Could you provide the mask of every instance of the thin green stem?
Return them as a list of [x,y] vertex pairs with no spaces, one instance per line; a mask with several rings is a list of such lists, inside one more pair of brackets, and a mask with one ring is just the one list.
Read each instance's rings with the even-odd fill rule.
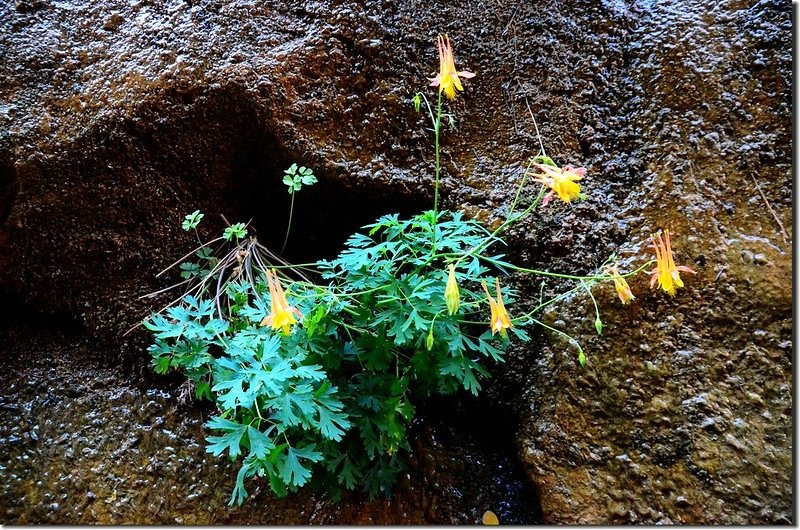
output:
[[582,348],[577,340],[573,337],[567,333],[545,324],[537,319],[531,318],[531,321],[553,332],[561,335],[567,338],[570,343],[574,344],[578,347],[579,351],[582,351]]
[[507,218],[507,220],[511,218],[513,214],[515,208],[520,196],[522,190],[526,182],[529,175],[529,171],[531,166],[533,162],[532,159],[528,161],[528,165],[525,170],[521,181],[517,189],[514,200],[512,201]]
[[533,122],[540,147],[540,154],[543,156],[547,156],[545,151],[541,137],[535,117],[526,96],[525,100],[528,110]]
[[436,249],[436,227],[438,219],[438,209],[439,187],[441,163],[440,158],[440,137],[442,110],[442,92],[439,90],[437,102],[437,112],[436,119],[434,123],[435,145],[435,175],[434,198],[434,202],[432,226],[432,237],[431,254],[435,253]]
[[437,114],[434,123],[435,145],[435,178],[434,201],[434,246],[435,244],[435,226],[438,210],[438,194],[440,175],[440,134],[442,110],[442,92],[439,90],[437,104]]
[[[553,277],[578,280],[599,280],[604,281],[613,280],[615,276],[582,276],[563,274],[521,267],[503,262],[501,265],[507,268],[520,272],[543,276]],[[650,260],[635,270],[624,275],[620,275],[620,277],[626,277],[634,275],[640,272],[651,265],[656,260]],[[479,258],[497,265],[499,261],[489,257],[483,256],[478,256]]]
[[417,95],[421,96],[425,103],[428,110],[428,113],[432,123],[435,128],[435,118],[432,109],[428,100],[424,93],[418,91]]
[[[540,302],[538,306],[520,316],[512,318],[512,322],[526,322],[532,319],[532,315],[540,311],[546,307],[569,297],[575,293],[579,288],[577,286],[544,302]],[[635,270],[620,276],[621,277],[627,277],[637,274],[654,262],[656,260],[651,260]],[[585,277],[581,279],[607,280],[613,280],[615,277]]]
[[279,254],[283,253],[285,249],[287,244],[292,222],[293,210],[295,195],[294,191],[292,191],[291,196],[289,217],[287,227],[285,238],[284,242]]
[[258,403],[257,397],[254,401],[254,403],[255,407],[258,418],[258,426],[260,429],[260,421],[264,419],[261,413]]
[[[480,243],[464,254],[456,260],[456,264],[470,256],[475,256],[493,242],[498,240],[496,236],[507,227],[524,217],[538,205],[544,195],[544,186],[532,203],[521,213],[518,216],[514,217],[509,216],[501,225],[492,232]],[[477,257],[487,259],[481,255]]]
[[595,298],[589,286],[584,280],[581,280],[580,283],[585,288],[589,295],[593,303],[596,315],[596,321],[601,321],[599,308]]

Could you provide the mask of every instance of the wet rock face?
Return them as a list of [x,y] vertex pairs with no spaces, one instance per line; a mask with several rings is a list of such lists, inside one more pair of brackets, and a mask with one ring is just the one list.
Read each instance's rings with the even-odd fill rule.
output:
[[[242,508],[227,505],[238,468],[223,458],[213,458],[206,454],[204,424],[212,410],[186,399],[189,390],[178,384],[159,388],[134,384],[121,368],[104,368],[94,342],[87,339],[78,326],[51,321],[20,319],[17,314],[0,321],[0,343],[14,345],[4,348],[0,371],[18,375],[0,380],[0,465],[4,478],[0,490],[0,521],[16,524],[277,524],[281,525],[348,524],[477,524],[485,510],[490,509],[508,524],[533,524],[541,522],[536,495],[513,454],[510,435],[497,414],[474,402],[457,405],[452,400],[430,403],[410,431],[415,453],[392,498],[369,501],[360,494],[346,494],[339,503],[324,492],[305,489],[297,494],[276,500],[262,481],[247,484],[251,497]],[[497,431],[506,433],[498,446]]]
[[[791,285],[790,22],[788,10],[775,0],[671,3],[562,1],[426,5],[415,2],[51,2],[6,2],[0,6],[0,290],[37,314],[60,314],[106,343],[98,359],[145,367],[145,334],[121,335],[157,304],[136,297],[169,284],[153,275],[193,248],[192,236],[179,230],[182,215],[199,208],[208,214],[200,236],[209,237],[224,226],[220,213],[232,222],[252,219],[262,242],[281,244],[289,205],[280,172],[293,161],[313,167],[322,182],[300,197],[288,253],[300,261],[333,254],[348,233],[382,213],[419,211],[430,205],[432,148],[423,116],[414,113],[409,101],[436,67],[434,36],[447,31],[454,40],[457,66],[478,73],[452,108],[457,123],[445,132],[443,195],[448,205],[488,220],[510,199],[526,158],[539,150],[527,105],[535,114],[546,150],[559,163],[587,166],[586,203],[548,208],[509,235],[510,252],[519,264],[554,270],[589,272],[612,252],[622,254],[624,267],[651,257],[646,238],[656,229],[671,228],[677,260],[697,270],[674,299],[648,290],[644,276],[631,282],[638,300],[620,309],[607,286],[595,286],[605,322],[604,336],[593,338],[591,301],[578,297],[544,315],[549,323],[579,336],[590,358],[586,369],[575,367],[575,352],[552,336],[514,349],[488,390],[496,405],[519,415],[518,453],[541,497],[545,522],[620,523],[624,522],[743,523],[783,522],[791,516]],[[73,477],[83,489],[94,466],[123,480],[130,499],[89,488],[77,501],[72,489],[30,482],[37,453],[19,452],[18,484],[3,504],[21,521],[48,521],[95,506],[95,519],[70,518],[71,523],[155,521],[125,506],[150,506],[144,493],[160,481],[158,471],[139,485],[109,463],[146,448],[123,440],[119,447],[83,456],[92,466]],[[168,403],[128,389],[116,374],[107,388],[81,388],[60,410],[108,422],[122,411],[156,408],[133,425],[169,414]],[[453,512],[437,518],[443,504],[479,502],[485,487],[478,483],[470,495],[435,497],[434,506],[413,493],[380,507],[354,504],[353,522],[468,522]],[[230,479],[196,447],[175,453],[200,480],[227,492]],[[65,423],[40,426],[39,437],[79,448],[75,439],[94,433],[101,442],[112,432]],[[45,391],[48,366],[16,377],[39,381],[36,392],[3,387],[4,406],[18,407]],[[165,427],[185,444],[203,444],[198,419]],[[419,474],[464,473],[442,456],[418,462]],[[9,500],[23,490],[49,492],[33,501],[36,512],[23,516]],[[303,494],[294,522],[327,521],[331,510],[312,517],[315,498]],[[151,516],[165,523],[196,505],[166,495],[171,507]],[[221,511],[191,521],[260,522],[246,514],[223,517]],[[525,299],[539,297],[539,284],[517,283]],[[63,463],[53,454],[49,479],[61,476]],[[26,342],[25,333],[11,333],[6,344]],[[161,432],[151,443],[176,448]],[[85,347],[62,352],[81,361]],[[224,493],[209,496],[222,510]],[[26,369],[5,364],[3,374]],[[120,394],[117,405],[99,402]],[[419,451],[437,454],[426,441]],[[548,293],[566,287],[548,282]]]
[[[775,3],[724,2],[712,11],[701,2],[681,2],[643,12],[628,38],[630,73],[619,82],[631,92],[621,110],[629,119],[624,131],[637,132],[632,155],[641,161],[641,184],[628,196],[629,205],[614,216],[638,216],[621,248],[622,260],[645,259],[653,253],[645,245],[648,235],[659,228],[671,228],[677,263],[695,268],[697,275],[682,275],[687,287],[673,298],[648,290],[644,277],[631,283],[638,300],[622,309],[609,286],[594,288],[605,311],[603,337],[595,336],[593,305],[582,295],[547,314],[550,324],[581,336],[590,361],[586,369],[577,369],[570,346],[555,339],[542,350],[526,401],[535,408],[526,415],[520,443],[523,458],[540,487],[545,520],[575,523],[646,523],[743,524],[786,523],[791,521],[792,356],[791,291],[791,188],[789,110],[789,47],[778,40],[789,32],[789,14]],[[590,217],[600,206],[590,199],[585,206]],[[564,224],[582,222],[576,208]]]
[[[351,7],[256,7],[249,3],[197,4],[178,1],[170,3],[23,3],[6,5],[0,34],[8,54],[0,69],[3,131],[0,163],[0,214],[7,219],[0,231],[1,288],[46,311],[78,316],[91,331],[115,339],[144,315],[149,304],[136,301],[136,296],[162,286],[152,281],[155,272],[191,248],[191,239],[178,228],[183,214],[201,208],[211,221],[203,237],[224,227],[220,215],[235,221],[252,219],[267,243],[281,238],[288,211],[287,195],[280,182],[282,171],[294,160],[314,167],[324,184],[306,195],[307,209],[299,208],[295,233],[308,236],[293,246],[305,258],[302,247],[313,246],[321,254],[332,253],[350,231],[386,211],[418,209],[407,200],[419,187],[410,182],[391,186],[385,170],[358,168],[358,152],[364,148],[368,162],[386,133],[387,114],[369,125],[383,132],[355,145],[356,138],[368,131],[363,108],[378,109],[375,85],[362,82],[376,76],[377,42],[359,38],[354,29],[368,34]],[[380,102],[394,97],[381,89]],[[375,192],[388,186],[394,193]]]

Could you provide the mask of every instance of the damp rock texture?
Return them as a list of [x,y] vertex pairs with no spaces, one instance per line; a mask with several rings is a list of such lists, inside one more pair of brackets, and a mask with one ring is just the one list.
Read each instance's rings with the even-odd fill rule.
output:
[[[792,303],[790,97],[789,13],[768,2],[722,2],[713,9],[703,2],[674,2],[641,12],[625,41],[627,69],[615,83],[629,92],[617,113],[627,118],[619,134],[634,137],[628,156],[638,163],[620,166],[620,176],[636,171],[625,206],[612,212],[608,233],[614,233],[613,224],[626,232],[625,242],[617,248],[626,272],[653,255],[647,244],[648,234],[669,227],[677,263],[693,268],[698,274],[681,274],[687,286],[674,297],[650,290],[644,275],[630,282],[638,300],[622,308],[610,284],[592,289],[603,309],[603,336],[595,335],[593,302],[584,294],[548,310],[547,323],[581,337],[589,360],[585,369],[576,368],[574,347],[552,335],[538,357],[526,394],[520,438],[521,455],[541,493],[545,521],[568,523],[608,523],[776,524],[792,522]],[[607,215],[594,197],[568,214],[552,236],[580,252],[572,243],[588,218]],[[587,234],[596,234],[594,220]]]
[[[182,217],[198,208],[207,214],[199,236],[209,239],[230,222],[251,220],[263,243],[281,245],[289,206],[281,172],[293,162],[313,167],[321,183],[299,196],[287,256],[299,262],[332,256],[349,233],[383,213],[412,213],[430,207],[432,197],[432,143],[425,116],[414,112],[411,99],[437,68],[435,34],[450,33],[458,67],[478,73],[455,103],[446,105],[453,118],[443,132],[443,197],[446,205],[489,222],[503,216],[528,159],[541,148],[529,110],[535,115],[544,148],[557,163],[587,167],[586,202],[544,208],[508,235],[509,255],[521,265],[562,272],[590,273],[613,252],[626,272],[652,256],[647,237],[657,229],[670,228],[677,261],[697,271],[674,298],[649,289],[645,274],[631,281],[637,300],[621,308],[608,284],[593,286],[606,327],[595,337],[592,300],[580,294],[550,307],[542,320],[579,338],[589,358],[586,368],[576,366],[576,350],[556,335],[536,332],[534,342],[514,346],[486,389],[493,407],[514,413],[516,453],[539,496],[463,468],[470,450],[462,435],[444,436],[420,428],[415,474],[442,497],[409,494],[381,504],[345,504],[346,521],[308,492],[281,505],[268,522],[472,522],[499,501],[502,521],[549,523],[777,523],[791,521],[791,93],[790,13],[778,0],[646,2],[568,0],[427,4],[419,2],[77,1],[22,0],[0,4],[0,292],[13,314],[26,311],[26,322],[4,334],[4,350],[17,352],[3,366],[2,439],[12,480],[3,488],[2,509],[8,522],[267,522],[252,515],[275,501],[266,494],[228,516],[223,506],[233,471],[202,453],[202,410],[174,403],[179,383],[161,393],[147,368],[145,333],[123,333],[169,298],[142,301],[137,297],[180,280],[177,275],[155,278],[157,272],[193,249],[195,236],[179,229]],[[56,348],[36,341],[35,323],[49,318],[72,325],[92,346]],[[522,306],[539,298],[541,284],[516,276]],[[513,466],[499,457],[474,456],[509,477]],[[467,456],[435,451],[433,439],[447,440]],[[573,285],[547,281],[544,292],[557,293]],[[59,382],[58,376],[79,368],[88,371]],[[484,491],[505,491],[507,506]],[[144,388],[135,391],[128,381],[133,371]],[[44,365],[25,363],[28,356],[49,358]]]
[[[484,511],[490,508],[507,524],[533,524],[542,521],[534,489],[514,455],[512,438],[500,416],[478,403],[445,401],[428,403],[410,429],[414,452],[392,498],[369,500],[359,494],[346,494],[338,502],[325,492],[306,490],[283,498],[274,498],[265,482],[248,483],[249,500],[242,506],[227,506],[238,467],[225,459],[206,454],[204,424],[213,410],[186,398],[192,393],[183,385],[154,386],[135,382],[122,369],[104,367],[98,345],[73,324],[18,315],[5,318],[0,325],[0,344],[6,345],[0,363],[0,373],[13,375],[0,380],[0,466],[4,479],[0,487],[0,519],[4,524],[271,525],[366,524],[478,524]],[[492,436],[498,431],[507,432],[502,445]]]

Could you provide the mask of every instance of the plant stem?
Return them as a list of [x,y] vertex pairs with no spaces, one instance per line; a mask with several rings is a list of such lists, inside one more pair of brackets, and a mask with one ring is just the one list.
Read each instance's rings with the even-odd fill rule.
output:
[[[436,215],[438,211],[438,194],[440,174],[440,142],[439,144],[442,110],[442,92],[439,90],[437,105],[437,114],[434,122],[435,144],[435,178],[434,201],[434,227],[436,222]],[[435,242],[435,230],[434,232],[434,244]]]
[[[515,266],[513,264],[503,263],[503,266],[519,272],[528,273],[536,275],[579,280],[613,280],[615,276],[610,276],[606,275],[602,276],[582,276],[563,274]],[[620,277],[626,277],[634,275],[651,265],[656,260],[650,260],[635,270],[624,275],[620,275]],[[479,258],[492,263],[496,263],[498,260],[483,256],[478,256]]]
[[[515,217],[510,216],[497,228],[480,243],[464,254],[456,261],[456,265],[462,260],[470,256],[475,256],[491,243],[497,240],[495,236],[509,226],[524,217],[538,205],[544,195],[545,187],[543,186],[539,193],[531,205],[530,205],[521,213]],[[483,258],[483,256],[478,256],[479,258]],[[517,269],[519,270],[525,272],[521,269]]]
[[531,318],[531,321],[551,331],[561,335],[567,338],[569,342],[577,346],[580,352],[582,348],[577,340],[567,333],[545,324],[537,319]]
[[295,194],[293,190],[291,194],[290,209],[289,216],[286,233],[284,242],[279,254],[282,254],[285,249],[287,244],[292,222],[293,209]]
[[601,321],[599,309],[598,305],[589,285],[583,280],[581,280],[580,283],[585,288],[589,295],[593,303],[596,315],[596,321]]
[[437,112],[436,119],[434,123],[435,143],[435,175],[434,198],[434,204],[432,226],[432,239],[431,254],[436,253],[436,226],[438,219],[438,199],[439,191],[440,169],[440,136],[442,109],[442,92],[439,90],[437,104]]
[[520,196],[522,190],[526,182],[529,175],[529,171],[531,166],[533,162],[532,159],[528,161],[528,164],[523,174],[522,180],[521,180],[516,192],[515,197],[510,207],[508,217],[507,215],[507,220],[511,218],[513,214],[515,208]]

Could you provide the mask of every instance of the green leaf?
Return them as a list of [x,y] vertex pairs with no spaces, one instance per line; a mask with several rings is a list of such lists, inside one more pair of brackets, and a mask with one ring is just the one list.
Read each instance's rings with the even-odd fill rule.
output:
[[198,263],[190,262],[185,262],[180,264],[181,273],[181,277],[185,279],[196,276],[200,274],[201,268]]
[[237,223],[226,228],[223,233],[223,237],[228,241],[231,241],[234,237],[238,239],[243,239],[247,234],[246,225],[243,223]]
[[317,326],[325,314],[325,309],[322,305],[318,305],[313,313],[307,316],[303,320],[303,327],[305,328],[308,338],[312,338],[317,327]]
[[311,445],[301,449],[289,447],[283,467],[280,472],[281,479],[286,483],[296,487],[302,486],[311,478],[311,470],[305,467],[300,463],[300,459],[317,462],[323,459],[322,454],[314,450],[314,445]]
[[211,385],[206,381],[198,382],[195,388],[195,396],[197,400],[206,399],[212,400]]
[[169,369],[170,363],[170,357],[163,356],[165,357],[156,357],[152,359],[152,364],[156,373],[162,375],[167,373]]
[[427,327],[428,321],[420,316],[416,308],[413,308],[407,319],[402,326],[401,332],[405,332],[410,329],[413,325],[416,330],[421,331]]
[[250,471],[247,466],[242,466],[238,472],[235,485],[228,506],[232,506],[235,504],[241,506],[244,500],[249,496],[244,486],[244,480]]
[[343,485],[348,489],[353,490],[358,483],[361,475],[357,466],[353,464],[352,460],[346,456],[343,460],[343,464],[338,477],[338,482]]
[[325,394],[326,394],[329,389],[331,388],[331,383],[327,380],[323,382],[323,383],[314,393],[314,397],[315,399],[319,398]]
[[220,430],[225,433],[221,436],[208,436],[207,439],[210,445],[205,450],[217,457],[227,450],[231,458],[235,458],[241,454],[240,444],[246,430],[247,426],[218,417],[215,417],[206,424],[206,428]]
[[154,314],[147,320],[143,321],[143,325],[147,329],[155,334],[156,339],[164,339],[181,337],[186,329],[187,325],[180,322],[172,322],[168,320],[163,316],[159,314]]
[[299,171],[301,177],[301,181],[303,185],[312,185],[316,183],[318,179],[314,175],[312,170],[309,168],[301,167]]
[[301,385],[294,388],[293,392],[284,393],[272,399],[267,400],[266,404],[273,412],[270,418],[287,427],[295,426],[300,424],[311,425],[311,420],[315,415],[316,409],[311,392],[311,387],[308,385]]
[[530,340],[530,336],[523,328],[518,326],[513,326],[515,327],[510,328],[516,337],[523,341],[528,341]]
[[183,220],[182,225],[183,230],[188,231],[196,228],[204,216],[205,215],[198,210],[186,215]]
[[[224,409],[235,409],[239,406],[246,407],[250,407],[253,402],[253,397],[249,391],[244,389],[244,385],[248,383],[244,375],[228,380],[224,380],[219,382],[213,386],[212,390],[218,393],[217,400]],[[228,392],[221,392],[226,390]]]
[[260,431],[252,426],[248,426],[247,430],[250,447],[250,454],[254,455],[255,458],[260,459],[266,459],[268,455],[275,447],[275,445],[270,438]]
[[332,411],[324,407],[318,407],[319,421],[319,425],[320,431],[324,437],[336,441],[341,441],[346,430],[350,428],[351,424],[348,420],[346,415],[341,413]]
[[286,484],[275,472],[269,473],[270,487],[277,497],[283,497],[287,495]]
[[298,365],[294,367],[293,374],[296,377],[318,381],[325,379],[328,375],[322,370],[322,366],[318,365]]
[[474,374],[474,370],[486,376],[486,372],[476,363],[464,357],[456,357],[443,360],[440,367],[440,374],[445,375],[450,375],[460,381],[466,390],[470,391],[473,395],[477,395],[481,387]]
[[491,330],[486,330],[483,335],[479,337],[477,346],[480,353],[489,357],[498,362],[504,362],[503,355],[504,351],[493,346],[492,343],[495,340],[491,334]]

